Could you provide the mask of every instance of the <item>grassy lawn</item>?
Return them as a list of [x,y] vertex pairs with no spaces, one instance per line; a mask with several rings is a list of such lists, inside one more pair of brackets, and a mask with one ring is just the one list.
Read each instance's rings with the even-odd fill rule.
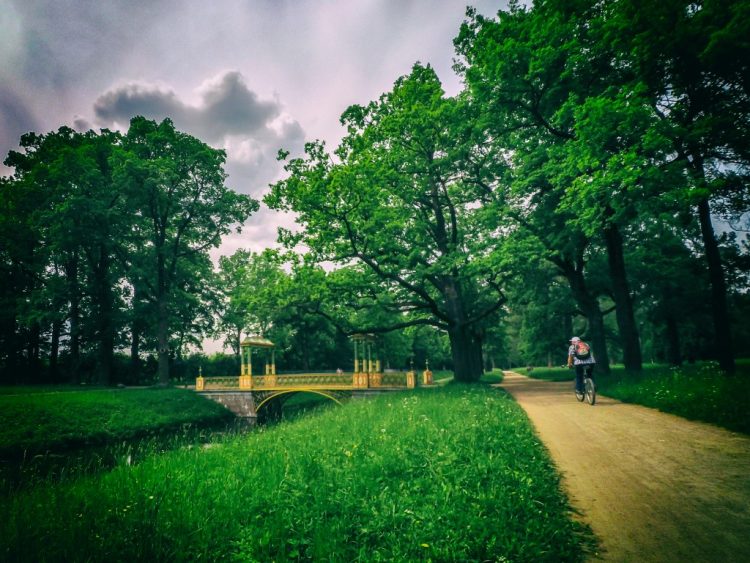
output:
[[499,369],[492,370],[494,371],[484,373],[480,379],[480,382],[488,384],[494,384],[501,383],[503,379],[503,372]]
[[[490,372],[485,372],[480,379],[480,382],[489,384],[500,383],[503,377],[503,373],[501,369],[496,369]],[[453,379],[454,375],[453,370],[437,370],[433,372],[433,382],[440,384],[446,383]],[[421,382],[422,372],[418,372],[417,375],[419,381]]]
[[65,484],[42,484],[0,500],[0,526],[5,560],[232,560],[255,561],[317,560],[336,561],[582,561],[592,540],[588,532],[572,520],[555,471],[520,407],[502,391],[482,386],[450,385],[357,401],[206,447],[187,448],[151,456],[137,466],[120,466],[111,471]]
[[165,428],[170,428],[187,423],[201,424],[233,419],[233,415],[221,406],[190,391],[181,389],[111,389],[50,391],[50,389],[34,392],[12,393],[6,388],[0,395],[0,459],[49,450],[59,450],[86,445],[98,445],[142,435]]
[[[750,360],[740,360],[737,364],[737,372],[732,376],[725,376],[714,363],[709,362],[687,365],[677,368],[660,365],[645,365],[642,373],[636,376],[626,373],[622,366],[614,366],[609,376],[595,375],[599,392],[622,401],[644,405],[691,419],[713,423],[731,430],[750,434]],[[555,381],[573,380],[573,371],[565,368],[534,368],[529,374],[524,368],[518,372],[537,378]]]

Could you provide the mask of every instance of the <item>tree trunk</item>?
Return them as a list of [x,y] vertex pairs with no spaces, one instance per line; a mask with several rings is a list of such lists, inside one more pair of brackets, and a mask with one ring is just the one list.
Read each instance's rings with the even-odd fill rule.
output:
[[728,373],[733,373],[735,369],[730,322],[727,304],[726,285],[719,248],[711,222],[709,201],[705,199],[698,203],[698,213],[708,266],[711,289],[713,319],[716,343],[715,347],[720,367]]
[[137,382],[140,378],[140,371],[141,367],[140,354],[141,326],[141,321],[136,317],[133,321],[131,329],[130,365],[129,369],[131,381],[133,383]]
[[166,295],[160,295],[158,299],[157,310],[158,317],[157,326],[158,356],[158,384],[166,387],[169,383],[169,331],[168,333],[169,324],[168,311],[166,299]]
[[49,375],[50,379],[53,383],[57,383],[59,374],[58,371],[59,346],[61,327],[62,323],[58,320],[54,320],[52,325],[50,349],[49,364]]
[[78,262],[76,258],[70,258],[66,263],[65,270],[68,283],[68,288],[70,303],[70,382],[76,384],[80,383],[80,293],[78,287]]
[[157,334],[158,356],[158,384],[166,387],[169,383],[169,311],[168,307],[169,285],[164,253],[164,236],[161,232],[157,245],[157,261],[156,267],[157,275],[156,297],[157,313]]
[[616,307],[616,316],[623,353],[624,366],[627,371],[637,372],[642,370],[642,356],[640,346],[640,341],[633,309],[633,305],[626,274],[622,237],[616,225],[611,224],[603,230],[607,249],[609,269],[613,292],[613,297]]
[[99,258],[94,267],[94,278],[96,286],[94,292],[96,296],[98,317],[97,322],[99,362],[97,372],[98,383],[105,386],[110,385],[112,381],[114,348],[114,334],[113,299],[109,276],[109,258],[106,248],[102,246],[99,250]]
[[448,330],[454,367],[454,376],[456,381],[469,383],[478,381],[483,373],[482,358],[482,349],[481,338],[466,322],[467,318],[460,286],[453,277],[445,277],[443,294],[445,298],[446,307],[453,322]]
[[580,269],[570,266],[564,270],[574,298],[583,315],[587,318],[591,335],[591,341],[598,371],[606,374],[610,374],[609,359],[605,336],[603,315],[599,307],[597,299],[591,295],[587,289],[583,273]]
[[40,358],[40,351],[41,329],[38,322],[33,322],[28,332],[27,359],[28,371],[25,379],[29,382],[39,382],[42,375],[40,372],[41,365]]
[[449,338],[454,367],[454,376],[457,381],[467,383],[477,382],[483,373],[481,361],[477,360],[481,357],[481,345],[466,327],[458,326],[453,326],[448,331]]
[[242,328],[238,326],[237,330],[237,334],[236,338],[233,338],[236,344],[232,344],[232,346],[235,358],[235,367],[237,373],[241,373],[242,358],[241,357],[241,336]]
[[671,312],[667,314],[666,321],[667,358],[668,363],[673,366],[679,366],[682,364],[682,360],[680,346],[680,340],[678,326],[674,316]]
[[[571,338],[573,336],[573,315],[566,313],[563,317],[563,331],[567,338]],[[567,348],[566,351],[567,354]]]

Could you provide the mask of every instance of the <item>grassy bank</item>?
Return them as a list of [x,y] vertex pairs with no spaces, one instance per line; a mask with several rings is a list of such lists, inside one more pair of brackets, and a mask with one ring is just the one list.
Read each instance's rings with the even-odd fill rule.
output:
[[4,559],[39,560],[274,560],[389,561],[423,560],[446,561],[512,560],[517,561],[577,561],[585,558],[581,547],[590,541],[579,525],[572,522],[553,467],[518,405],[497,389],[451,385],[444,388],[416,391],[361,400],[205,448],[185,449],[151,457],[136,467],[121,466],[108,473],[59,486],[43,485],[0,501],[0,535],[5,538]]
[[[609,376],[596,374],[598,392],[622,401],[644,405],[691,419],[713,423],[728,429],[750,434],[750,360],[737,362],[737,372],[732,376],[725,376],[715,363],[706,362],[676,368],[662,365],[646,365],[640,375],[633,375],[626,372],[622,366],[614,366]],[[534,368],[531,372],[519,371],[532,377],[556,381],[572,380],[574,376],[572,371],[565,368]]]
[[231,413],[216,403],[183,389],[109,389],[12,393],[6,389],[0,396],[0,458],[6,459],[48,450],[57,451],[89,445],[100,445],[150,433],[188,423],[205,424],[233,419]]

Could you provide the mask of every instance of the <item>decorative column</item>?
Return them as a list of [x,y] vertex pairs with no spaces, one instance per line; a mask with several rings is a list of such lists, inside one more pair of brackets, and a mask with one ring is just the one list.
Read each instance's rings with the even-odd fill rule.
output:
[[353,372],[355,376],[356,377],[359,371],[358,357],[358,353],[357,352],[358,348],[357,339],[355,338],[353,339],[354,353],[354,370]]
[[272,353],[271,372],[272,375],[276,375],[275,355],[275,349],[272,349]]
[[429,367],[429,363],[427,359],[426,361],[426,368],[424,372],[423,373],[423,381],[424,385],[429,385],[433,384],[433,375],[432,371],[430,371]]
[[203,391],[205,386],[205,381],[202,375],[202,368],[203,367],[199,366],[199,375],[196,379],[196,391]]
[[380,387],[382,384],[382,375],[380,372],[380,363],[378,359],[372,359],[374,355],[377,358],[377,349],[376,347],[373,355],[373,348],[375,347],[376,341],[374,336],[370,335],[368,340],[369,348],[369,371],[370,385],[373,387]]
[[355,334],[351,336],[354,346],[354,371],[352,381],[353,388],[368,388],[368,377],[366,361],[366,336],[362,334]]
[[245,340],[241,345],[240,349],[241,367],[241,373],[239,379],[239,387],[241,390],[252,389],[252,349],[248,343]]

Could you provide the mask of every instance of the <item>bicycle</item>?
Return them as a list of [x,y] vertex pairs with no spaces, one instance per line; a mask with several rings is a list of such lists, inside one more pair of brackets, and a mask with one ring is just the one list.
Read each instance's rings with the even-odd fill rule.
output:
[[583,380],[584,388],[582,392],[576,388],[575,393],[577,400],[580,402],[586,401],[590,405],[594,405],[596,401],[596,386],[592,377],[592,367],[589,365],[584,366]]

